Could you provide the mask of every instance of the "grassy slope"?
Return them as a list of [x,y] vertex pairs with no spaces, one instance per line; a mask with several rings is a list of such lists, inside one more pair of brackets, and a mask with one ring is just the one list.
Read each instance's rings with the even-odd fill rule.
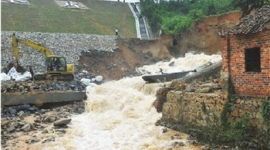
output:
[[123,3],[113,2],[108,2],[93,0],[76,0],[82,2],[90,9],[86,10],[72,9],[62,8],[57,5],[54,0],[29,0],[30,4],[29,6],[12,4],[8,4],[2,3],[1,14],[2,31],[17,31],[40,32],[47,32],[70,33],[82,33],[93,34],[110,35],[115,34],[115,29],[118,28],[119,34],[123,37],[136,37],[135,21],[129,8],[127,4]]

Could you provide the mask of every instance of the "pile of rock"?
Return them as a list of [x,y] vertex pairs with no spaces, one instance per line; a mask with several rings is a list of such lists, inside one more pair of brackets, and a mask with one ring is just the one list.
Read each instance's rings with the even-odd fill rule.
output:
[[[26,104],[17,106],[6,107],[2,107],[1,118],[1,140],[2,148],[10,145],[8,144],[16,144],[21,135],[25,136],[21,140],[25,140],[25,143],[29,143],[41,142],[43,143],[52,141],[56,138],[64,135],[66,131],[65,131],[69,123],[73,120],[69,119],[72,114],[79,114],[84,112],[84,102],[80,101],[81,102],[75,102],[65,105],[61,107],[49,108],[40,108]],[[50,133],[50,137],[44,136]],[[6,142],[10,140],[12,142]]]
[[72,91],[81,92],[85,91],[85,89],[86,85],[83,84],[79,81],[72,81],[68,82],[58,81],[32,81],[18,82],[11,80],[3,82],[2,83],[1,88],[1,92],[4,93],[8,92],[11,93],[19,92],[23,93],[34,92],[41,92],[62,91]]
[[[50,80],[34,81],[30,80],[26,81],[19,81],[11,80],[1,81],[1,92],[4,93],[13,93],[20,92],[23,94],[30,92],[43,92],[64,91],[68,91],[85,92],[87,86],[91,84],[99,84],[103,83],[103,77],[99,75],[100,76],[97,76],[93,74],[91,74],[86,71],[81,72],[74,75],[74,80],[70,81],[58,81]],[[87,80],[87,83],[83,82]]]

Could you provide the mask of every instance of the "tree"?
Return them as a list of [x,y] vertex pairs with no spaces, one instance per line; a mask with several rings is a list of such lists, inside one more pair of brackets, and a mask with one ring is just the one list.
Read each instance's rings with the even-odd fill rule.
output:
[[158,31],[161,29],[163,33],[170,34],[175,35],[173,34],[178,34],[183,31],[190,29],[192,25],[201,20],[205,16],[219,14],[233,10],[232,1],[236,0],[140,0],[141,10],[143,16],[147,17],[150,26],[152,31]]
[[266,4],[270,3],[270,0],[234,0],[233,3],[234,7],[236,8],[240,8],[242,12],[242,17],[244,17],[246,15],[250,14],[250,12],[254,9],[259,8]]

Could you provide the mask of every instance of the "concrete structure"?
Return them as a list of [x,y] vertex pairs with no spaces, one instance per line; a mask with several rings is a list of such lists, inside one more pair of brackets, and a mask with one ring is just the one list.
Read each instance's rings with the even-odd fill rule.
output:
[[264,14],[270,14],[270,5],[266,5],[260,9],[253,15],[246,16],[243,20],[242,23],[232,29],[224,40],[226,46],[222,53],[223,63],[223,76],[231,77],[232,84],[237,95],[262,96],[270,96],[270,31],[270,16]]
[[80,9],[88,9],[88,7],[86,7],[83,3],[79,2],[69,1],[59,1],[55,0],[56,3],[61,7],[67,8]]
[[16,105],[29,104],[40,105],[46,103],[64,102],[77,101],[81,100],[86,99],[86,93],[84,92],[56,92],[52,93],[40,92],[41,93],[30,94],[26,94],[16,93],[18,94],[10,93],[2,93],[1,96],[1,106],[9,106]]
[[141,14],[140,10],[139,3],[130,3],[128,4],[131,11],[135,19],[136,26],[137,36],[138,38],[143,39],[147,39],[151,38],[149,36],[148,28],[147,27],[147,23],[145,19]]
[[31,4],[27,1],[29,0],[1,0],[1,3],[7,3],[20,4],[25,5],[29,5]]

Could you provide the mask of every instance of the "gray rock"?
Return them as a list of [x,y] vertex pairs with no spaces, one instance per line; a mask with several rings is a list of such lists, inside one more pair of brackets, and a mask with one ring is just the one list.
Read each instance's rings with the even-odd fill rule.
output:
[[168,129],[164,127],[163,129],[162,127],[162,133],[166,133],[168,130]]
[[2,134],[2,136],[6,137],[7,135],[8,137],[8,132],[6,131],[5,130]]
[[208,93],[212,91],[213,90],[209,87],[205,87],[205,88],[198,89],[194,92],[199,93]]
[[27,124],[27,123],[23,121],[17,123],[21,126],[23,126]]
[[9,107],[9,112],[11,115],[15,115],[17,111],[16,109]]
[[66,130],[64,129],[57,129],[54,131],[62,133],[66,133]]
[[24,111],[21,110],[21,111],[16,114],[20,117],[24,115]]
[[56,119],[56,117],[54,116],[46,116],[43,121],[46,122],[54,122]]
[[1,125],[2,127],[8,125],[9,121],[5,120],[6,121],[1,121]]
[[42,109],[39,111],[43,114],[47,112],[47,110],[46,109]]
[[15,122],[11,123],[11,126],[14,126],[15,128],[19,126],[19,124],[16,120]]
[[21,129],[26,132],[27,132],[31,130],[31,125],[32,124],[28,123],[24,125]]
[[83,113],[84,111],[84,109],[79,107],[77,110],[78,113]]
[[37,137],[33,137],[31,138],[29,143],[35,143],[40,141],[41,140]]
[[14,138],[18,138],[19,136],[18,135],[14,133],[15,134],[12,134],[13,139]]
[[47,129],[43,129],[45,130],[42,130],[41,134],[42,133],[44,134],[49,133]]
[[55,141],[55,138],[53,137],[46,139],[43,141],[41,142],[44,143]]
[[174,142],[173,145],[174,147],[178,147],[181,146],[181,147],[186,145],[183,143],[185,142]]
[[171,139],[181,139],[181,136],[178,134],[174,134],[176,135],[171,136]]
[[54,126],[56,126],[60,127],[65,126],[71,122],[71,119],[62,119],[54,122]]
[[203,145],[205,146],[201,146],[201,150],[210,150],[210,147],[207,145]]
[[35,106],[33,106],[27,109],[30,111],[35,111],[39,109]]
[[10,132],[14,131],[16,129],[12,124],[8,129],[7,127],[7,131]]
[[194,92],[195,90],[193,85],[189,84],[186,88],[186,92]]
[[23,104],[25,105],[21,105],[18,107],[22,110],[26,110],[30,108],[31,106],[28,104]]

